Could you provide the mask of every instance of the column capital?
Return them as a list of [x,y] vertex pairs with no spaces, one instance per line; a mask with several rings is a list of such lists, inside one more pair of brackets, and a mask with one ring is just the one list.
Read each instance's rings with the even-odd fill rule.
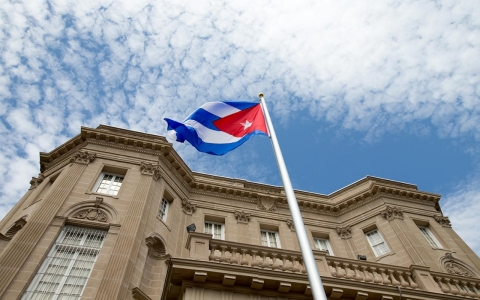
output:
[[351,231],[351,227],[350,226],[346,226],[344,227],[336,227],[336,230],[338,234],[339,234],[342,239],[348,239],[352,237]]
[[160,166],[156,165],[154,165],[151,163],[145,162],[141,162],[140,169],[142,175],[151,176],[152,176],[155,181],[157,181],[162,178],[162,174]]
[[96,157],[96,154],[94,153],[90,153],[87,151],[78,150],[75,154],[74,153],[70,159],[71,162],[74,163],[84,164],[88,165],[91,161],[92,163]]
[[382,217],[383,217],[389,221],[390,221],[397,218],[399,219],[403,219],[403,213],[401,209],[397,207],[387,205],[385,210],[380,213]]

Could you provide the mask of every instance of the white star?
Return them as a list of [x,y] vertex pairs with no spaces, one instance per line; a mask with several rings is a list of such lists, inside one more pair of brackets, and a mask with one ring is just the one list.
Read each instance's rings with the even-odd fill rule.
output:
[[253,124],[247,120],[243,123],[239,123],[243,126],[244,126],[244,130],[245,130],[251,126]]

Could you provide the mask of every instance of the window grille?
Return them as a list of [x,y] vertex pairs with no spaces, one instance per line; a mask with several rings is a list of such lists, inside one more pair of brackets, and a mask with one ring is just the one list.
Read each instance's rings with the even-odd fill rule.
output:
[[391,252],[380,234],[377,229],[376,229],[366,233],[366,235],[368,240],[377,257],[385,254]]
[[96,190],[96,192],[111,195],[117,195],[122,184],[124,177],[124,176],[112,174],[102,173],[100,177],[101,179]]
[[102,230],[72,226],[65,226],[57,240],[36,275],[34,279],[21,299],[47,299],[51,300],[64,299],[80,299],[82,293],[93,267],[106,235],[108,231]]
[[205,222],[205,227],[204,231],[205,233],[212,234],[214,239],[219,239],[224,240],[224,224],[211,222]]
[[316,249],[320,250],[325,251],[330,255],[333,255],[333,251],[331,249],[330,244],[328,239],[316,238],[314,240],[316,248]]
[[166,221],[168,208],[169,208],[169,201],[164,198],[162,198],[162,200],[159,211],[158,215],[159,217],[162,221]]
[[441,248],[441,245],[429,229],[428,227],[420,227],[419,225],[419,228],[425,238],[429,243],[432,247],[437,248]]
[[264,246],[276,248],[280,248],[280,244],[278,238],[278,233],[274,231],[270,231],[262,230],[261,233],[262,245]]

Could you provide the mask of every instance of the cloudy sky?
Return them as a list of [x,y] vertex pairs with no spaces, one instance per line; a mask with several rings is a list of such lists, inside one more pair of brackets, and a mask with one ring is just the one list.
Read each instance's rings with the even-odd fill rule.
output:
[[[480,205],[480,6],[476,0],[410,1],[346,1],[169,1],[16,1],[0,0],[0,216],[4,215],[29,187],[28,181],[39,172],[39,151],[49,151],[79,133],[80,125],[94,127],[105,124],[161,135],[167,133],[163,117],[182,120],[194,109],[207,101],[234,100],[256,100],[259,92],[264,92],[292,179],[294,188],[328,194],[367,175],[377,176],[417,184],[421,190],[443,194],[441,204],[445,215],[450,217],[455,230],[480,254],[480,223],[476,220]],[[268,138],[257,136],[233,152],[221,158],[195,152],[189,145],[175,144],[176,149],[193,170],[277,185],[281,184]]]

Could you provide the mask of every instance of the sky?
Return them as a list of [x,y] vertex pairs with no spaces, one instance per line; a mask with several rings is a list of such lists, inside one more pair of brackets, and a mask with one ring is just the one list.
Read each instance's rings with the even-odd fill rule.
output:
[[[324,194],[328,194],[368,175],[416,184],[420,190],[441,194],[442,213],[450,218],[454,229],[480,255],[480,223],[476,220],[480,205],[480,6],[476,0],[328,1],[227,1],[105,1],[16,1],[0,0],[0,217],[4,215],[28,189],[30,178],[39,174],[39,152],[48,152],[79,133],[81,126],[95,127],[104,124],[166,136],[165,117],[181,121],[206,101],[239,100],[257,101],[259,92],[264,92],[294,188]],[[174,147],[193,171],[277,185],[281,183],[269,139],[256,135],[241,147],[220,158],[197,152],[189,145],[174,143]]]

